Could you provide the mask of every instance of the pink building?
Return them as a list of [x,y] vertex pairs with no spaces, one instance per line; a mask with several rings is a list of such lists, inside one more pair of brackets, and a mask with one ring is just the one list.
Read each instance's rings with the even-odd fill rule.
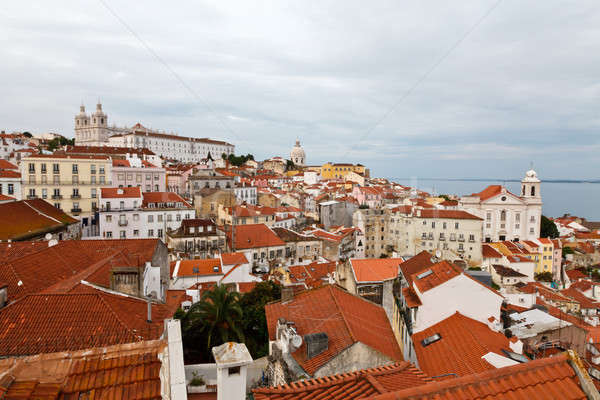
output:
[[167,176],[167,191],[172,192],[179,194],[185,194],[188,180],[189,176],[193,174],[194,170],[198,167],[193,164],[185,164],[172,167],[168,167]]
[[378,187],[362,186],[364,187],[355,186],[352,192],[352,196],[358,201],[359,205],[366,205],[370,208],[375,208],[383,206],[383,198],[384,194],[382,189]]
[[147,161],[136,158],[127,160],[113,160],[112,177],[113,185],[120,188],[131,187],[139,187],[142,192],[166,192],[166,172],[164,168],[155,166]]

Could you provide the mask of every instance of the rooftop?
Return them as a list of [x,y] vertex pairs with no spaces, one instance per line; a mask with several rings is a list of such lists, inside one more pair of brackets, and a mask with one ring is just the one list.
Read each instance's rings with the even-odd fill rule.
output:
[[78,223],[79,221],[41,199],[14,201],[0,204],[0,219],[2,222],[0,225],[0,240],[25,240],[48,232],[52,232],[68,225]]
[[[238,250],[266,247],[279,246],[285,246],[285,242],[278,237],[266,224],[249,224],[247,225],[235,225],[235,249]],[[231,231],[227,231],[228,241],[231,242]]]
[[395,279],[398,275],[399,265],[405,261],[401,258],[384,258],[380,259],[352,259],[349,261],[357,283],[368,282],[380,282],[391,279]]

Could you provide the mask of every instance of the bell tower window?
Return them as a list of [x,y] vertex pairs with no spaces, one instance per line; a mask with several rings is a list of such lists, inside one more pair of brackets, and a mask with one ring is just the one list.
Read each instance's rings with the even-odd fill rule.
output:
[[535,186],[532,186],[531,189],[531,196],[535,196]]

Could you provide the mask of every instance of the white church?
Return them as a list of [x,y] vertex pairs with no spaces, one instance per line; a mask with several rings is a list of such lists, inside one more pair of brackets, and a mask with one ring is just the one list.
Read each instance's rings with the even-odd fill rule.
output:
[[539,238],[542,212],[541,182],[536,173],[533,169],[526,172],[525,176],[521,181],[521,195],[512,194],[504,185],[490,185],[481,192],[461,197],[459,201],[459,208],[477,216],[483,219],[483,238],[486,242],[507,240],[511,241],[530,240]]

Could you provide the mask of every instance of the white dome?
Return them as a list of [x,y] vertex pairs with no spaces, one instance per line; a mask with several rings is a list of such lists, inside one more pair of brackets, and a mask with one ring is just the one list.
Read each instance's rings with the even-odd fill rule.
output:
[[304,165],[305,161],[305,156],[306,158],[305,152],[301,146],[300,147],[300,143],[297,139],[295,146],[292,149],[290,153],[290,158],[293,163],[299,165]]

